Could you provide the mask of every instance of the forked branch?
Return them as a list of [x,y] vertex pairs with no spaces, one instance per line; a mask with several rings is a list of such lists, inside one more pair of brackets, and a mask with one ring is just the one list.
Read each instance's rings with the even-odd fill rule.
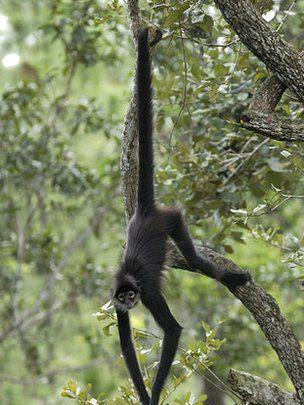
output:
[[227,22],[239,36],[244,45],[263,62],[273,74],[263,83],[254,96],[249,112],[243,116],[242,123],[244,127],[262,134],[267,137],[282,141],[304,141],[304,125],[301,123],[293,123],[286,119],[282,119],[276,114],[275,109],[286,89],[289,88],[298,98],[300,102],[304,102],[304,69],[303,52],[299,53],[289,44],[285,41],[279,33],[271,28],[249,0],[216,0],[215,1]]
[[272,29],[256,9],[250,0],[215,0],[215,2],[228,23],[238,35],[243,44],[266,65],[271,72],[276,74],[283,83],[295,93],[300,101],[304,102],[304,63],[298,52],[289,44],[284,40],[280,34]]
[[[247,129],[255,131],[269,138],[281,141],[286,141],[290,142],[295,141],[304,141],[304,124],[300,123],[291,123],[289,120],[280,118],[276,112],[276,108],[287,87],[275,74],[273,74],[263,82],[254,95],[249,110],[242,118],[242,124]],[[303,51],[300,55],[304,56]]]

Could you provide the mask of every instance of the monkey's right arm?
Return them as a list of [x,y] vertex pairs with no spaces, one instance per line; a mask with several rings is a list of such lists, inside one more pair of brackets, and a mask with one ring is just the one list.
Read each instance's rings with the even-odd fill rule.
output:
[[141,401],[142,405],[150,405],[150,398],[146,390],[137,359],[136,354],[132,340],[129,315],[128,312],[124,312],[117,310],[118,327],[122,351],[124,358],[132,379]]

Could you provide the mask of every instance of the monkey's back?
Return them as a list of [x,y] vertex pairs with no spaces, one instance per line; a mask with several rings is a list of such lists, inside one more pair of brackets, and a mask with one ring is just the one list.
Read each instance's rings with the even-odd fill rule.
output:
[[150,214],[143,214],[135,213],[129,224],[127,233],[128,233],[126,250],[124,259],[125,271],[135,276],[138,281],[145,277],[160,279],[165,262],[167,249],[168,227],[165,211],[160,210],[155,208]]

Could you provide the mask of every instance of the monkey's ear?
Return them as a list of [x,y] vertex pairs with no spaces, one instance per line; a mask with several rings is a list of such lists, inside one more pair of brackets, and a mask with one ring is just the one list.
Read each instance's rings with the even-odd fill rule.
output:
[[150,47],[154,47],[162,38],[163,35],[161,30],[159,28],[152,26],[148,28],[148,40]]

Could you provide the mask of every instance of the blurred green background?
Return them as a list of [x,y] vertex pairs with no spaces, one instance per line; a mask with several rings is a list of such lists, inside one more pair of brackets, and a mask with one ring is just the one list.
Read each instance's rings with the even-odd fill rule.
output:
[[[62,387],[73,380],[82,387],[92,382],[92,395],[102,403],[136,403],[120,354],[117,332],[110,308],[99,308],[109,301],[112,278],[123,252],[125,227],[119,165],[121,132],[132,89],[135,55],[129,30],[125,3],[121,1],[73,0],[0,0],[0,182],[1,186],[0,249],[0,403],[4,405],[47,405],[69,403],[68,399],[61,397]],[[251,270],[254,276],[276,299],[300,340],[304,340],[303,317],[303,297],[298,279],[303,273],[304,240],[303,229],[303,145],[272,141],[242,129],[238,123],[242,113],[246,111],[255,88],[268,74],[263,65],[243,47],[210,1],[140,2],[144,23],[151,21],[165,29],[165,38],[154,55],[156,180],[158,196],[163,203],[182,205],[195,238],[228,255],[241,266]],[[255,322],[239,302],[221,286],[203,277],[178,270],[170,270],[165,284],[166,295],[173,312],[184,327],[181,347],[193,351],[194,364],[180,350],[164,403],[223,405],[235,403],[228,391],[198,360],[207,365],[223,382],[230,367],[244,370],[275,382],[287,389],[292,388],[283,368]],[[298,1],[287,14],[290,1],[258,1],[257,6],[274,28],[279,28],[289,42],[299,49],[303,48],[304,4]],[[138,332],[136,339],[145,368],[147,383],[151,385],[159,352],[159,340]],[[160,332],[147,312],[140,307],[132,315],[135,327],[160,336]],[[298,120],[304,110],[288,92],[279,107],[281,114]],[[68,389],[77,390],[72,382]]]

